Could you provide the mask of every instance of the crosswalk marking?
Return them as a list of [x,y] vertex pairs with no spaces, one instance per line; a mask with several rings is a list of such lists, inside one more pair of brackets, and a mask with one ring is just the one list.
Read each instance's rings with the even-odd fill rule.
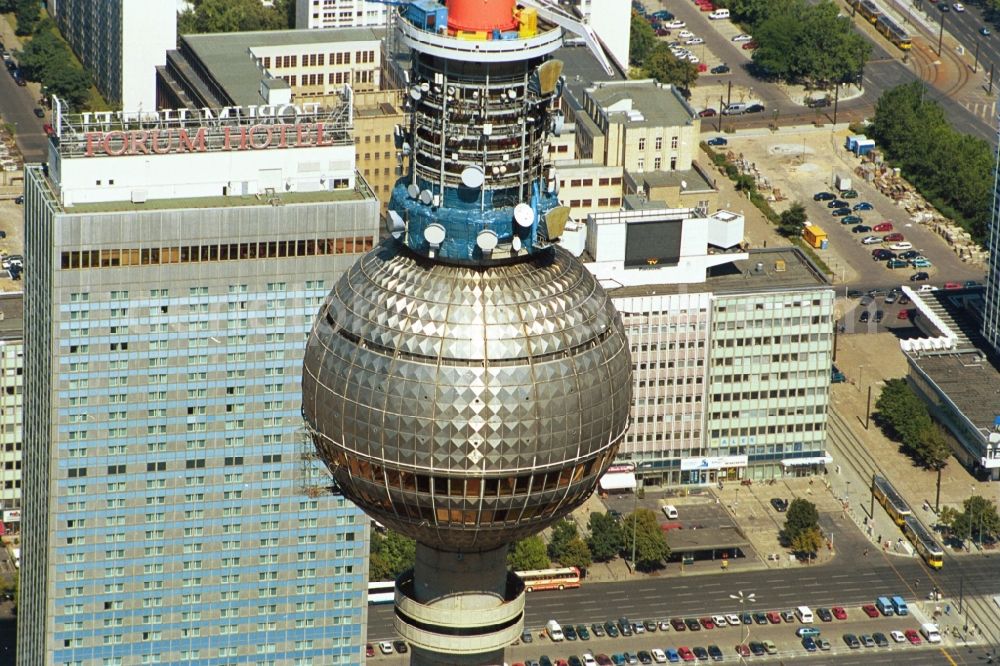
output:
[[962,102],[962,105],[975,116],[990,120],[996,118],[997,108],[997,104],[996,100],[988,102],[976,101],[969,101],[967,100]]

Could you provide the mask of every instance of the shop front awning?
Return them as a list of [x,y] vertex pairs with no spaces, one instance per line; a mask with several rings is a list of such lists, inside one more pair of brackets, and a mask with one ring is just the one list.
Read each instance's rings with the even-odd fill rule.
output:
[[601,490],[605,491],[624,490],[629,489],[634,490],[637,485],[636,477],[634,472],[617,472],[613,473],[607,473],[602,476],[599,482]]
[[832,462],[832,457],[828,455],[821,456],[787,459],[781,459],[781,464],[786,467],[816,465],[828,464]]

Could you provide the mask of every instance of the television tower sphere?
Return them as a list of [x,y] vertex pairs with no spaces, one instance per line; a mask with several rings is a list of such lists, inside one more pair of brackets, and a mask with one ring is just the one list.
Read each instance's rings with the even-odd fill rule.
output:
[[612,459],[627,427],[631,396],[631,359],[620,318],[603,289],[577,259],[558,246],[513,263],[482,267],[429,262],[391,238],[370,252],[342,277],[325,302],[307,345],[303,380],[304,412],[320,455],[347,496],[380,522],[434,548],[451,551],[491,551],[542,529],[586,500]]
[[564,29],[576,32],[604,59],[593,32],[549,0],[411,0],[393,6],[400,41],[411,49],[406,98],[410,126],[396,128],[397,146],[408,161],[405,173],[395,184],[389,201],[388,238],[354,265],[336,284],[317,317],[304,357],[303,413],[317,450],[343,493],[378,521],[417,540],[414,568],[396,578],[394,627],[412,646],[411,666],[497,665],[523,628],[525,585],[505,564],[508,544],[545,528],[586,500],[613,459],[627,429],[631,400],[631,359],[621,320],[603,289],[576,258],[556,244],[572,212],[558,202],[558,177],[547,153],[547,137],[561,128],[562,62],[550,56],[563,44]]

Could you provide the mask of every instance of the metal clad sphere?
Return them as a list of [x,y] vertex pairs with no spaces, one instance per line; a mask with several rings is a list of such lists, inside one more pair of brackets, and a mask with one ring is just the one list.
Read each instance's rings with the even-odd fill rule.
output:
[[581,263],[560,247],[513,264],[478,267],[440,264],[418,257],[390,238],[361,259],[339,280],[320,311],[304,355],[303,410],[317,449],[344,493],[381,522],[434,548],[458,551],[491,550],[540,530],[586,500],[610,462],[626,430],[631,399],[631,362],[622,323],[608,296]]

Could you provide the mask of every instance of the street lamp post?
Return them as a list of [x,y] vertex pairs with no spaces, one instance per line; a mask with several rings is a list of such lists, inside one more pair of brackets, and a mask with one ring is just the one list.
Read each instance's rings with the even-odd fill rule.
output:
[[940,12],[940,23],[938,43],[937,54],[940,58],[942,50],[943,33],[945,18],[947,14],[946,12]]
[[[746,602],[755,603],[755,593],[751,592],[745,594],[742,589],[735,594],[729,594],[730,598],[736,601],[740,604],[741,614],[740,620],[745,630],[745,632],[742,644],[745,645],[748,643],[750,632],[750,625],[743,621],[742,614],[743,614]],[[746,665],[746,660],[742,653],[740,655],[740,663]]]

